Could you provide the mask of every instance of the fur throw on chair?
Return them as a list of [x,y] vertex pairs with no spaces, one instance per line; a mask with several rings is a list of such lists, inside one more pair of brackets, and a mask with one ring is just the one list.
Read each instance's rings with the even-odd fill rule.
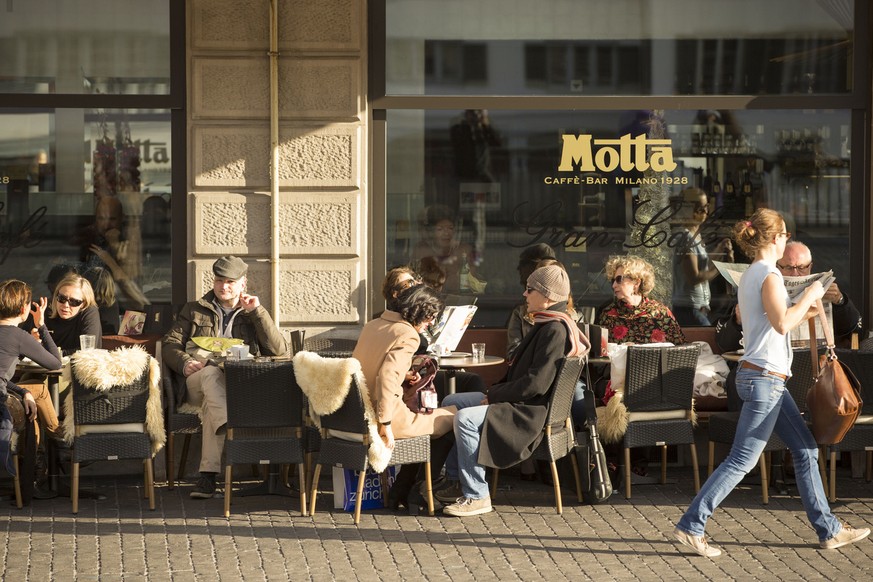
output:
[[296,380],[309,401],[315,423],[319,423],[319,416],[330,414],[338,410],[343,404],[352,386],[353,376],[362,398],[369,436],[368,462],[376,472],[384,472],[392,455],[392,451],[386,447],[379,433],[375,413],[359,361],[353,358],[324,358],[313,352],[303,351],[297,353],[293,359]]
[[[145,429],[151,440],[152,455],[156,454],[164,445],[166,441],[161,395],[160,365],[140,346],[130,346],[110,351],[99,349],[78,351],[72,356],[70,364],[65,367],[63,374],[68,383],[72,381],[72,369],[81,385],[94,390],[101,391],[111,390],[113,386],[129,384],[138,379],[148,367],[149,383]],[[71,445],[75,434],[72,393],[64,399],[65,419],[63,423],[65,439]]]

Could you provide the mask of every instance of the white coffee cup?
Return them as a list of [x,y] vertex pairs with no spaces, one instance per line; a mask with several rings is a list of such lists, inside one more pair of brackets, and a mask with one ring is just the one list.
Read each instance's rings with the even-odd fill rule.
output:
[[234,345],[229,348],[229,359],[234,360],[246,360],[250,358],[250,349],[248,345],[242,344],[240,345]]

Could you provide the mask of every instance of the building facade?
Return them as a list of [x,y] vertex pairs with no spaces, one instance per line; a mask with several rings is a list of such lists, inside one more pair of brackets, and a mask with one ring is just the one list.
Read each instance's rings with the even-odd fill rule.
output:
[[[123,309],[186,301],[211,287],[210,265],[218,255],[235,254],[251,261],[250,285],[283,326],[353,336],[382,305],[378,290],[386,268],[407,262],[435,272],[450,299],[479,305],[474,325],[501,327],[523,291],[515,268],[519,252],[529,245],[547,242],[570,272],[576,304],[594,310],[612,294],[602,268],[608,255],[631,252],[645,256],[659,273],[655,296],[671,304],[683,302],[676,259],[689,244],[700,240],[712,255],[733,222],[764,206],[784,212],[789,230],[813,250],[816,271],[831,269],[866,317],[870,314],[871,176],[871,9],[866,2],[846,0],[750,1],[635,0],[530,2],[487,0],[203,0],[139,2],[11,0],[0,27],[0,155],[3,278],[17,276],[41,289],[50,268],[61,261],[108,268],[116,279]],[[709,283],[711,320],[733,303],[730,286],[718,279]],[[688,241],[695,207],[702,205],[704,218]],[[682,192],[694,186],[706,193],[705,201]]]

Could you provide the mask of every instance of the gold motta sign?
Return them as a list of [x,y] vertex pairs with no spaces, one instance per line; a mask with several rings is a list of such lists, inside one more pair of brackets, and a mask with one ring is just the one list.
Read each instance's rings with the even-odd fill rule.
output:
[[650,169],[656,172],[670,172],[676,169],[678,165],[673,161],[672,139],[649,139],[644,133],[633,137],[629,133],[616,139],[595,139],[590,135],[563,134],[561,163],[558,167],[558,172],[611,172],[617,170],[628,172],[636,170],[642,172]]

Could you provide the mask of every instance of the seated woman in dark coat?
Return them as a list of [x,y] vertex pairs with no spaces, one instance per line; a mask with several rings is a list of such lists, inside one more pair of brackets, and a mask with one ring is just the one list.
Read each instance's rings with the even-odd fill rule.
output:
[[449,484],[436,494],[439,501],[450,502],[455,497],[455,503],[444,508],[444,514],[461,517],[491,512],[492,508],[485,473],[485,465],[501,468],[510,467],[530,457],[542,438],[542,428],[547,415],[550,392],[556,376],[557,364],[563,357],[586,354],[591,346],[566,311],[570,288],[568,274],[556,264],[535,270],[528,279],[525,295],[529,313],[533,314],[534,328],[524,337],[510,366],[506,381],[492,386],[486,394],[472,393],[450,395],[444,401],[444,405],[458,407],[454,423],[456,454],[451,454],[445,466]]

